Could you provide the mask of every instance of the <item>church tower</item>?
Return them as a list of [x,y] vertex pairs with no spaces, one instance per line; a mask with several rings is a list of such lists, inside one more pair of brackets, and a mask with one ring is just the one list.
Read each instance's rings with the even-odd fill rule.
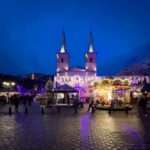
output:
[[66,48],[66,44],[65,33],[63,29],[62,36],[62,45],[60,50],[61,51],[57,53],[57,76],[59,76],[62,75],[60,76],[67,75],[67,72],[69,68],[69,58]]
[[94,50],[93,42],[93,38],[92,33],[90,30],[90,34],[89,45],[88,52],[86,52],[85,57],[86,65],[85,63],[86,76],[96,76],[97,74],[96,59],[96,54]]

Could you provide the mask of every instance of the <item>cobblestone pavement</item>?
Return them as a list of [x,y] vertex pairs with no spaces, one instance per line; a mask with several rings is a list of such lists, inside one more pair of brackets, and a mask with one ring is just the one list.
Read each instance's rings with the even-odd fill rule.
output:
[[150,149],[150,114],[146,117],[137,114],[136,110],[132,110],[127,116],[124,112],[113,112],[110,117],[107,111],[102,111],[98,110],[93,114],[89,112],[86,112],[87,108],[86,105],[83,109],[81,108],[79,109],[77,114],[74,114],[74,109],[68,108],[61,110],[61,114],[58,114],[54,109],[52,110],[47,109],[44,115],[41,114],[39,105],[33,104],[29,109],[28,115],[24,114],[23,106],[20,106],[19,113],[10,115],[8,115],[8,106],[0,106],[0,150],[106,150],[124,150],[129,149],[134,150]]

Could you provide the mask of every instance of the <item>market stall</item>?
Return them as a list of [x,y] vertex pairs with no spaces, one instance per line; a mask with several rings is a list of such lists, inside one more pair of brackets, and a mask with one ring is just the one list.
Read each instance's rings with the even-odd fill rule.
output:
[[54,98],[56,101],[56,103],[68,103],[68,104],[72,103],[72,97],[75,97],[73,96],[78,97],[79,97],[79,91],[77,89],[73,88],[70,86],[66,84],[59,86],[53,89],[54,97]]

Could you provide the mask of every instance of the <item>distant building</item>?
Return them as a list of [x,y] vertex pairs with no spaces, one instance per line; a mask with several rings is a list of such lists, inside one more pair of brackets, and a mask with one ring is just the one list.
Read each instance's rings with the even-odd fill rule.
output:
[[49,80],[47,79],[52,78],[52,76],[43,74],[41,73],[29,73],[31,74],[27,74],[24,78],[30,79],[33,80]]

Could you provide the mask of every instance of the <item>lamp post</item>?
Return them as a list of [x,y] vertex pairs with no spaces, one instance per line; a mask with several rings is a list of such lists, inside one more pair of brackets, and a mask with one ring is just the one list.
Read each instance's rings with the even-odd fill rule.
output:
[[9,114],[11,114],[12,113],[11,108],[9,96],[9,92],[11,88],[12,88],[17,84],[14,82],[10,82],[4,81],[3,84],[3,88],[4,86],[7,90],[8,89],[7,101],[9,104]]

